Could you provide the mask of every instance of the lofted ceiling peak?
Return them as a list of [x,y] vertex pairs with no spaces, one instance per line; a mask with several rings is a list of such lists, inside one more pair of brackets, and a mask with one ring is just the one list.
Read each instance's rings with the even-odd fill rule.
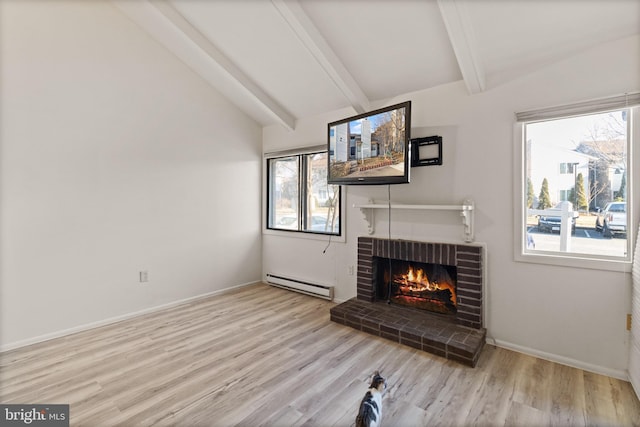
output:
[[576,9],[574,0],[500,2],[495,0],[380,0],[370,1],[352,0],[330,1],[306,0],[219,0],[206,2],[181,0],[112,0],[118,8],[216,89],[263,126],[278,124],[293,130],[297,119],[350,107],[357,113],[370,112],[372,104],[380,105],[409,93],[457,81],[464,80],[470,94],[476,94],[507,81],[578,53],[591,46],[640,34],[640,3],[636,0],[610,0],[606,2],[584,2]]

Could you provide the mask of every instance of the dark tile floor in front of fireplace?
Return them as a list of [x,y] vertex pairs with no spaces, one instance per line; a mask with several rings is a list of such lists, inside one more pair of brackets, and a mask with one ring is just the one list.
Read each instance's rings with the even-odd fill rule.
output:
[[421,350],[475,367],[477,360],[485,342],[486,334],[486,328],[476,329],[456,324],[454,319],[450,319],[440,315],[383,302],[372,303],[354,298],[331,308],[330,315],[332,321]]

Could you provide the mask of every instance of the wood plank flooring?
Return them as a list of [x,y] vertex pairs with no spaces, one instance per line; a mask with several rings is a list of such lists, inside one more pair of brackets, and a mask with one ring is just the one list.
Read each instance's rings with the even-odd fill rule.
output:
[[487,345],[475,369],[370,335],[329,321],[330,302],[259,284],[96,329],[0,354],[0,403],[70,403],[72,426],[258,426],[352,426],[371,373],[378,369],[388,379],[388,388],[383,401],[383,426],[545,426],[640,426],[640,405],[629,383]]

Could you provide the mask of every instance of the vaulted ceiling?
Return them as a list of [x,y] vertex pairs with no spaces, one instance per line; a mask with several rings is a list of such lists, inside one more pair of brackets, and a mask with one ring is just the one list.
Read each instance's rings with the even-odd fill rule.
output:
[[640,0],[316,0],[114,0],[116,6],[214,87],[262,125],[280,124],[293,130],[297,119],[347,107],[359,113],[371,110],[371,105],[407,93],[462,80],[471,94],[479,93],[578,53],[594,45],[613,41],[640,33]]

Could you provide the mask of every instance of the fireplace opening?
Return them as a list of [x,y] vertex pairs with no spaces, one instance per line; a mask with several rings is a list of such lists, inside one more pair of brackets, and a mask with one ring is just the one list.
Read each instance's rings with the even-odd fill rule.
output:
[[[389,300],[394,303],[437,313],[455,315],[457,311],[457,297],[456,293],[457,273],[457,267],[448,265],[396,260],[392,259],[390,263],[388,258],[377,258],[375,279],[376,299],[381,300]],[[389,284],[391,276],[391,287]]]

